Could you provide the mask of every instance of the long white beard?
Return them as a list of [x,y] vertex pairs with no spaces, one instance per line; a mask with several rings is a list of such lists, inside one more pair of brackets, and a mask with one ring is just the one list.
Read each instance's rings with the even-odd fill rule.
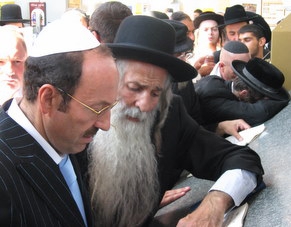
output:
[[[151,141],[151,129],[155,119],[156,114],[156,110],[151,113],[140,113],[138,109],[126,109],[121,102],[112,110],[111,121],[111,127],[109,131],[98,131],[90,147],[90,161],[89,170],[90,178],[91,200],[96,216],[97,226],[115,227],[136,226],[141,225],[157,205],[159,196],[159,188],[155,148]],[[125,118],[126,114],[135,117],[139,116],[142,121],[137,123],[130,121]]]

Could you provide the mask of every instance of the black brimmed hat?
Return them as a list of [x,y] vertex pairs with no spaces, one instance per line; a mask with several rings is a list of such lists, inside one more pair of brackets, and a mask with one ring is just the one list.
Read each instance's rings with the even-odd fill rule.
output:
[[238,60],[234,60],[232,63],[232,68],[237,76],[253,89],[259,92],[272,99],[279,100],[289,100],[290,96],[286,89],[283,86],[284,81],[285,79],[283,74],[278,68],[262,59],[258,58],[254,58],[246,62]]
[[173,20],[166,19],[163,21],[165,21],[174,27],[176,36],[176,42],[174,50],[174,53],[179,53],[187,51],[191,51],[193,48],[193,40],[190,39],[187,35],[188,27],[181,22]]
[[243,6],[241,5],[233,5],[235,6],[227,7],[226,8],[224,16],[224,22],[223,26],[224,26],[241,22],[247,22],[252,19],[252,17],[248,17],[246,12]]
[[258,26],[262,29],[264,36],[266,39],[266,43],[270,42],[271,40],[271,31],[270,27],[263,17],[260,15],[253,12],[247,11],[246,12],[247,16],[252,19],[248,22],[254,24]]
[[22,16],[21,9],[19,5],[15,4],[6,4],[1,7],[1,16],[0,25],[3,25],[10,22],[15,23],[21,22],[22,23],[27,23],[31,20],[27,19],[23,19]]
[[107,44],[111,49],[116,58],[130,59],[149,63],[163,68],[168,71],[176,82],[181,82],[190,80],[197,76],[197,70],[189,64],[173,56],[176,41],[175,38],[175,31],[173,27],[163,20],[148,16],[138,15],[130,16],[124,19],[120,25],[113,43],[109,43]]
[[223,16],[210,11],[208,11],[201,13],[196,19],[195,17],[194,24],[195,29],[199,28],[199,27],[201,23],[202,22],[206,20],[213,20],[217,22],[218,26],[224,24],[224,18]]

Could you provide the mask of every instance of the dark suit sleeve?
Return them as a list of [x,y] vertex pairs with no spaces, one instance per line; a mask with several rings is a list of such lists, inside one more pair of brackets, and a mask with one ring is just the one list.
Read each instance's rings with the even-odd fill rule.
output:
[[250,103],[218,97],[206,97],[200,102],[203,102],[203,114],[205,121],[213,123],[228,120],[243,119],[252,126],[260,124],[270,119],[287,105],[289,101],[265,100],[260,100],[255,103]]
[[250,171],[256,174],[260,180],[263,173],[263,169],[261,164],[260,157],[253,150],[246,146],[238,146],[232,144],[223,138],[213,133],[206,130],[195,122],[186,112],[181,101],[178,101],[176,97],[173,102],[163,129],[163,147],[160,160],[161,164],[161,174],[166,175],[164,184],[169,184],[166,186],[171,187],[171,179],[177,178],[179,171],[185,169],[191,172],[196,177],[216,181],[225,171],[233,169],[242,169]]
[[243,119],[252,126],[260,124],[271,118],[281,110],[288,104],[289,100],[279,101],[275,100],[267,99],[260,100],[255,103],[251,103],[240,101],[237,98],[231,91],[231,84],[216,76],[212,76],[205,78],[201,79],[197,84],[196,89],[202,111],[202,115],[204,120],[207,124],[216,123],[227,120]]
[[24,226],[22,217],[19,211],[15,205],[9,192],[6,191],[0,187],[0,226],[15,226],[19,227]]

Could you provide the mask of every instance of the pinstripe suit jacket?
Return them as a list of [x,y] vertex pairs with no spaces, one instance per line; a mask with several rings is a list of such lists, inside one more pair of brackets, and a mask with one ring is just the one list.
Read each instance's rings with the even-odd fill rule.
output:
[[[51,226],[55,227],[60,226],[66,226],[70,227],[85,226],[81,215],[66,183],[58,167],[55,163],[42,148],[37,141],[12,119],[6,114],[5,110],[0,107],[0,202],[0,226],[23,226],[34,227]],[[82,181],[79,168],[77,163],[75,157],[71,156],[72,163],[75,169],[83,199],[88,225],[92,227],[93,223],[88,194]]]

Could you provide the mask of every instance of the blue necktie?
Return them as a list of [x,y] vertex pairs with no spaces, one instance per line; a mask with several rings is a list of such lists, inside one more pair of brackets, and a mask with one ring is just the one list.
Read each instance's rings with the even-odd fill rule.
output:
[[81,194],[77,180],[71,161],[68,155],[66,155],[59,164],[60,171],[61,171],[64,177],[74,199],[79,209],[84,221],[86,226],[87,226],[87,222],[83,203]]

